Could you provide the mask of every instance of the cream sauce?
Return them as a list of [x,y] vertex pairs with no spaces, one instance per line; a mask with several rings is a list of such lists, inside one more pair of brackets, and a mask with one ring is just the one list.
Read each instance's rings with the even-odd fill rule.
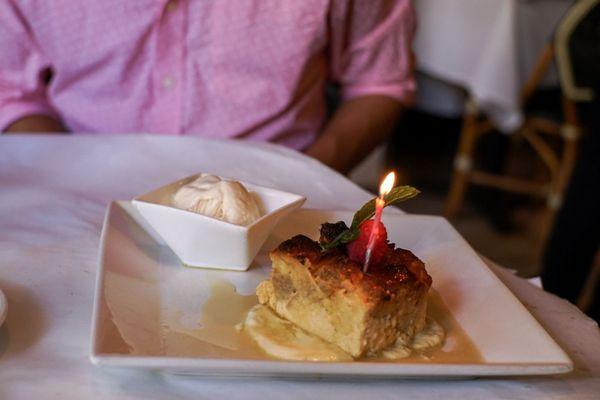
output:
[[[231,283],[221,282],[213,286],[210,298],[205,302],[201,313],[200,328],[192,330],[175,327],[165,327],[165,335],[168,355],[187,355],[217,358],[243,358],[248,359],[281,358],[299,360],[332,361],[348,361],[352,358],[336,346],[325,342],[305,332],[291,323],[279,317],[264,306],[257,306],[258,302],[255,295],[245,296],[239,294]],[[377,357],[367,358],[361,361],[417,363],[478,363],[483,360],[477,349],[446,307],[438,293],[431,289],[429,297],[428,312],[428,323],[423,333],[415,337],[412,343],[408,345],[399,344]]]
[[409,343],[398,340],[393,346],[381,352],[381,357],[391,360],[396,360],[406,358],[415,352],[426,352],[442,345],[445,337],[445,332],[441,325],[432,319],[428,317],[425,326],[422,331],[415,335],[413,339]]
[[203,305],[200,313],[201,317],[198,323],[199,327],[195,329],[190,329],[174,323],[164,327],[165,355],[176,356],[192,356],[216,358],[241,358],[264,359],[265,355],[250,337],[239,329],[251,308],[258,304],[258,300],[255,294],[245,296],[237,293],[235,287],[232,283],[221,281],[212,285],[210,296]]
[[294,324],[278,316],[269,307],[262,305],[257,305],[249,312],[243,328],[263,351],[273,357],[287,360],[306,361],[321,361],[336,362],[351,361],[352,357],[334,345],[304,331]]

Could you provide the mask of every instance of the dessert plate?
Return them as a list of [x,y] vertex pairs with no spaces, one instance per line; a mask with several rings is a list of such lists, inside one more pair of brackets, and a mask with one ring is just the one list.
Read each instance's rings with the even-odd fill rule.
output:
[[113,202],[108,209],[101,239],[92,331],[91,362],[101,366],[124,367],[200,375],[249,376],[400,378],[415,377],[460,377],[557,374],[571,371],[573,367],[571,360],[445,219],[439,217],[385,213],[384,218],[390,240],[399,246],[411,250],[424,261],[432,278],[438,317],[448,332],[446,341],[439,354],[428,357],[413,357],[399,361],[367,360],[334,363],[275,360],[254,349],[251,341],[232,328],[243,319],[245,311],[256,302],[253,289],[271,272],[268,251],[293,235],[302,234],[316,238],[320,224],[326,221],[351,220],[352,212],[300,210],[293,213],[276,227],[248,271],[242,272],[183,268],[177,257],[128,202]]

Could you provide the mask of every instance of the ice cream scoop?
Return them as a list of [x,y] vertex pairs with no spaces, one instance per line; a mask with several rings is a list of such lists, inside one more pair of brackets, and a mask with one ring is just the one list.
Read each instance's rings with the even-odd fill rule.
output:
[[237,225],[246,226],[260,218],[261,214],[259,205],[255,197],[239,182],[231,180],[224,180],[217,176],[208,174],[201,174],[198,178],[178,189],[173,195],[172,202],[174,207],[204,215]]

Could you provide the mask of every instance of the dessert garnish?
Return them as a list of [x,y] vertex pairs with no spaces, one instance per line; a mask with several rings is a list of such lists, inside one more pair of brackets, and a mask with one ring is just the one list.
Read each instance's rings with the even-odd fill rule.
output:
[[[377,265],[381,262],[389,250],[387,236],[387,231],[384,225],[381,221],[376,221],[371,219],[362,223],[359,228],[359,233],[357,238],[347,244],[348,255],[351,260],[363,265],[363,270],[365,273],[367,269],[367,253],[370,253],[370,263]],[[377,228],[373,228],[375,224],[379,224]]]
[[343,231],[330,242],[321,245],[324,250],[329,250],[338,246],[357,240],[362,233],[370,235],[373,225],[366,227],[361,231],[361,225],[372,218],[376,213],[376,206],[377,200],[379,200],[381,209],[386,207],[412,198],[418,195],[420,191],[408,185],[394,187],[386,194],[379,198],[373,199],[366,203],[354,214],[351,226]]

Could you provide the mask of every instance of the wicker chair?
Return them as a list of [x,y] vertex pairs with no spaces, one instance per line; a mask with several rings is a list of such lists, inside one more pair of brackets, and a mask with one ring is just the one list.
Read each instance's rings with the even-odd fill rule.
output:
[[[600,0],[579,0],[567,13],[560,22],[553,39],[543,50],[529,78],[522,89],[521,99],[524,110],[555,59],[559,71],[562,101],[562,120],[558,121],[534,115],[525,115],[524,123],[514,134],[519,136],[528,143],[542,161],[548,171],[548,179],[544,182],[522,179],[511,176],[493,174],[474,168],[473,164],[478,138],[495,128],[490,120],[478,110],[477,104],[471,99],[467,102],[458,149],[455,157],[452,181],[446,207],[446,216],[450,218],[455,216],[462,206],[465,193],[469,184],[481,185],[515,193],[520,193],[543,199],[546,203],[546,210],[540,240],[544,241],[552,224],[555,213],[559,209],[576,160],[581,130],[576,108],[577,103],[591,100],[593,93],[590,89],[578,87],[575,81],[569,55],[569,44],[571,36],[584,17],[599,4]],[[551,137],[559,138],[562,143],[559,151],[548,142]]]

